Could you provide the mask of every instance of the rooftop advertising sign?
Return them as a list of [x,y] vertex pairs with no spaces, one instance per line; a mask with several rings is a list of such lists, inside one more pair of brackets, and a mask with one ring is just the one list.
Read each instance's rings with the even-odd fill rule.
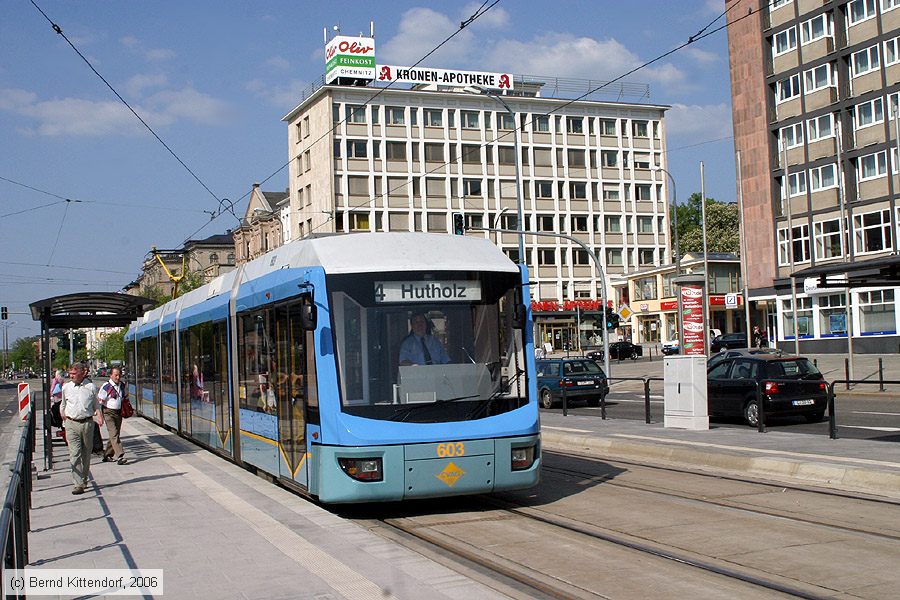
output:
[[377,81],[423,84],[433,83],[441,85],[460,86],[476,86],[504,90],[513,90],[513,76],[509,73],[498,73],[427,68],[418,67],[414,68],[391,65],[377,65]]
[[327,43],[325,50],[326,71],[325,76],[326,85],[339,78],[367,79],[371,80],[375,78],[376,69],[375,58],[375,38],[336,36]]

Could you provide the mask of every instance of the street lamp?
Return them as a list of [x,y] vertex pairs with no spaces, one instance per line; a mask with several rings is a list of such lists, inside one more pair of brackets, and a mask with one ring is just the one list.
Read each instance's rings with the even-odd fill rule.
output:
[[[498,229],[498,224],[502,215],[511,208],[507,206],[502,208],[496,216],[494,220],[492,225],[492,229]],[[499,246],[498,241],[498,236],[495,230],[494,235],[495,245]],[[521,225],[518,227],[521,228]]]
[[[675,277],[680,276],[681,267],[679,241],[678,232],[677,205],[677,192],[674,178],[669,171],[660,166],[656,166],[654,170],[664,173],[668,178],[671,184],[672,190],[672,216],[673,232],[672,241],[674,245],[675,269]],[[678,309],[676,320],[677,333],[679,342],[679,353],[682,353],[683,343],[683,330],[682,313]],[[667,212],[669,205],[667,201]]]
[[[505,109],[512,119],[513,123],[515,154],[515,173],[518,225],[517,229],[521,231],[524,227],[524,215],[522,201],[520,168],[519,164],[521,159],[520,140],[520,134],[516,114],[509,106],[499,95],[490,93],[485,93],[485,95],[499,102]],[[519,251],[519,264],[525,264],[525,258],[524,235],[520,233],[518,241]]]

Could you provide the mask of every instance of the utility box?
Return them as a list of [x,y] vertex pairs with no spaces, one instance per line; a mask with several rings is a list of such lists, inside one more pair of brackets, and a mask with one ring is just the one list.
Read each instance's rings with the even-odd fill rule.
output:
[[664,358],[664,427],[669,427],[696,430],[709,430],[707,394],[706,356],[672,356]]

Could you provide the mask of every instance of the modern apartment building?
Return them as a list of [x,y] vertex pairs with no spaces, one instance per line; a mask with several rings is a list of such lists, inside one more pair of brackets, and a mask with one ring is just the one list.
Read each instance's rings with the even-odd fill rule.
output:
[[898,346],[897,271],[898,228],[900,224],[897,127],[900,84],[900,0],[738,0],[728,4],[728,34],[732,89],[735,145],[740,157],[740,187],[746,231],[747,276],[753,323],[767,328],[771,339],[792,349],[795,335],[799,335],[801,352],[847,352],[847,330],[851,332],[854,352],[895,352]]
[[[610,279],[670,260],[666,176],[653,168],[665,163],[665,106],[541,97],[541,83],[526,84],[517,77],[515,87],[499,98],[477,88],[422,84],[405,89],[364,86],[321,85],[313,88],[283,120],[288,124],[291,231],[295,239],[322,232],[409,231],[453,233],[452,214],[463,213],[467,227],[518,229],[517,198],[522,197],[525,231],[569,234],[583,241],[596,254]],[[531,271],[533,301],[555,301],[559,307],[567,300],[600,298],[600,280],[586,252],[565,239],[526,235],[524,259]],[[578,320],[590,315],[561,310],[535,312],[540,338],[555,344],[574,343]],[[517,235],[468,231],[492,239],[514,260],[520,261]],[[585,319],[581,325],[594,328],[595,319]],[[613,299],[613,288],[608,281],[608,298]],[[514,129],[519,128],[518,148]]]

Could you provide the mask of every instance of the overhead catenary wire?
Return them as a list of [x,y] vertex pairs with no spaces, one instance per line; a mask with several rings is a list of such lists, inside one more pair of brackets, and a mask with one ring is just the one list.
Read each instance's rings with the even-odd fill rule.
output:
[[205,190],[217,201],[220,212],[230,211],[234,215],[234,203],[224,199],[220,199],[157,133],[92,64],[88,59],[65,34],[60,26],[52,20],[40,6],[34,0],[30,0],[31,3],[50,24],[53,30],[64,39],[73,50],[88,66],[91,70],[129,110],[152,135]]
[[[663,59],[686,47],[729,27],[729,22],[712,30],[708,29],[716,22],[738,5],[739,0],[732,0],[730,6],[726,5],[726,9],[693,35],[689,37],[687,41],[609,81],[603,83],[577,98],[565,102],[546,113],[541,113],[535,116],[548,116],[598,91],[603,88]],[[436,172],[455,163],[448,161],[431,169],[420,175],[410,175],[404,184],[390,188],[382,193],[356,205],[350,206],[346,210],[351,211],[369,206],[378,200],[387,196],[392,192],[406,186],[415,178],[421,178]],[[498,134],[494,139],[479,145],[479,148],[491,146],[515,133],[513,130],[502,134]],[[731,24],[736,23],[758,12],[763,8],[749,9],[748,13],[733,20]],[[464,204],[464,208],[473,208],[465,196],[461,198]],[[327,220],[321,224],[311,229],[309,234],[325,226]],[[532,123],[534,119],[530,119],[525,125]],[[368,100],[369,103],[377,94]],[[520,125],[514,124],[515,128]]]

